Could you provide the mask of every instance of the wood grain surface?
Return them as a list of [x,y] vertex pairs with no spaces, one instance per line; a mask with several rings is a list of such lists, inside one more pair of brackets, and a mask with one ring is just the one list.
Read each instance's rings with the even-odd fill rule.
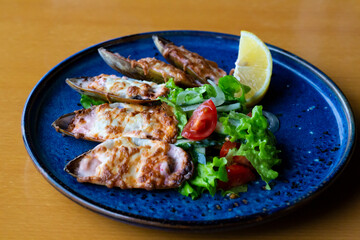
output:
[[256,227],[219,233],[178,233],[138,227],[111,220],[85,209],[65,197],[52,187],[35,168],[25,149],[21,134],[21,115],[27,97],[39,79],[58,63],[69,56],[83,49],[99,42],[129,34],[151,31],[166,30],[202,30],[238,34],[242,29],[256,33],[264,41],[287,50],[305,59],[321,69],[338,85],[350,101],[356,118],[360,119],[360,1],[325,1],[301,0],[287,1],[283,0],[271,1],[250,0],[204,1],[185,0],[179,1],[141,0],[123,1],[107,0],[98,1],[50,0],[0,0],[0,128],[1,132],[0,203],[0,239],[264,239],[360,239],[360,186],[359,182],[360,152],[356,149],[349,166],[336,182],[325,192],[313,201],[291,214],[274,221]]

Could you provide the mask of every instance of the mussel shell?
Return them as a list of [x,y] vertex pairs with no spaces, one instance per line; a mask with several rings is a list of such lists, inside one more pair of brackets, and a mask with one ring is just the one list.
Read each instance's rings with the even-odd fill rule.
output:
[[[112,68],[117,71],[128,77],[136,79],[150,80],[151,79],[147,78],[142,68],[138,66],[133,67],[130,60],[124,57],[107,50],[104,48],[99,48],[98,51],[103,60]],[[161,83],[165,82],[164,81],[160,79],[156,81],[153,82]]]
[[64,170],[72,176],[77,178],[78,176],[78,171],[79,165],[83,157],[91,151],[91,150],[88,151],[80,155],[74,159],[67,163],[64,169]]
[[74,137],[78,139],[80,138],[83,139],[96,142],[103,142],[98,139],[91,138],[83,136],[76,135],[68,131],[67,130],[69,126],[72,122],[75,116],[76,116],[76,112],[72,112],[64,115],[60,117],[51,124],[51,125],[56,131],[65,135]]
[[155,45],[161,54],[163,55],[163,54],[165,50],[165,45],[170,43],[173,44],[173,42],[171,42],[171,41],[159,36],[155,35],[153,35],[152,38]]
[[64,115],[60,117],[51,124],[51,126],[55,128],[56,131],[64,134],[69,136],[73,136],[73,134],[67,131],[67,130],[69,126],[76,114],[74,113],[76,112],[72,112]]

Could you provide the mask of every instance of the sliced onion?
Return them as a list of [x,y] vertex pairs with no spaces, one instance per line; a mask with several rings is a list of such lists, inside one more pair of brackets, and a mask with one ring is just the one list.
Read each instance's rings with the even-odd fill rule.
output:
[[194,104],[196,105],[185,106],[187,107],[182,107],[182,110],[185,112],[193,111],[202,104]]
[[176,141],[175,146],[186,143],[189,143],[194,142],[194,141],[186,139],[180,139]]
[[228,112],[232,110],[236,110],[241,108],[241,104],[239,103],[233,103],[235,104],[225,105],[221,106],[216,108],[218,112]]
[[280,125],[278,118],[272,113],[266,111],[262,111],[264,116],[266,117],[269,124],[269,125],[268,129],[272,132],[274,133],[275,132],[279,129],[279,125]]
[[[216,97],[212,97],[210,98],[213,102],[215,106],[219,106],[225,102],[225,96],[223,92],[213,81],[209,80],[208,81],[214,88],[216,93]],[[185,112],[194,111],[197,107],[201,105],[202,104],[193,104],[195,105],[185,106],[187,107],[182,107],[182,110]],[[180,92],[179,96],[181,94]]]
[[[223,134],[225,134],[224,125],[220,122],[218,120],[215,130],[215,132]],[[240,125],[240,121],[237,119],[233,119],[229,118],[228,120],[230,124],[234,126],[234,127],[238,127]]]
[[205,165],[206,163],[206,159],[205,155],[206,151],[205,147],[196,147],[198,148],[194,148],[194,149],[197,154],[197,159],[198,163],[203,164]]
[[208,81],[214,88],[216,92],[216,96],[215,98],[213,97],[210,98],[213,102],[215,106],[219,106],[225,102],[225,96],[223,92],[213,81],[209,80]]
[[197,152],[205,155],[206,150],[205,147],[198,147],[196,148],[195,149],[196,153]]
[[185,103],[188,105],[190,105],[198,103],[202,101],[203,99],[199,97],[199,93],[198,93],[194,91],[185,91],[180,93],[179,93],[176,100],[176,105],[180,106],[184,104],[186,96],[190,95],[194,98],[189,101]]
[[221,122],[217,121],[217,123],[216,127],[214,131],[221,134],[225,134],[225,132],[223,124]]
[[236,127],[238,127],[240,124],[240,120],[236,119],[232,119],[230,117],[228,121],[230,122],[228,123],[232,123],[230,124]]

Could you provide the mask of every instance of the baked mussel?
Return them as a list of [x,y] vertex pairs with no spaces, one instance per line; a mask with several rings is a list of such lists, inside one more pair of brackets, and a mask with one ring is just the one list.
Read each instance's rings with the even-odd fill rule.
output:
[[190,75],[199,80],[203,83],[207,83],[208,79],[213,81],[217,83],[218,79],[226,75],[226,72],[222,69],[218,67],[217,63],[216,63],[205,58],[194,52],[189,51],[182,46],[177,46],[172,42],[162,37],[155,35],[152,36],[154,43],[159,51],[168,62]]
[[110,102],[121,102],[139,104],[147,103],[157,101],[158,97],[168,95],[169,89],[165,87],[165,84],[158,84],[153,82],[145,81],[141,81],[133,79],[126,77],[120,77],[113,75],[101,74],[94,77],[88,77],[70,78],[66,79],[66,83],[77,92],[97,98]]
[[178,134],[177,124],[178,122],[172,111],[172,108],[166,104],[147,106],[134,104],[118,103],[111,104],[105,103],[87,109],[83,109],[70,113],[64,115],[55,120],[52,124],[56,131],[69,136],[82,139],[99,142],[103,142],[109,139],[114,139],[120,137],[126,136],[159,140],[170,143],[175,142]]

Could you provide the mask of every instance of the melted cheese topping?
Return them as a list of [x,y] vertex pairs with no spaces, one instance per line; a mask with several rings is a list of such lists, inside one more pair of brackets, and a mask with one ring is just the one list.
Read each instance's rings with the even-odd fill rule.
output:
[[155,141],[146,139],[128,138],[125,137],[112,140],[108,140],[82,156],[78,165],[76,172],[77,179],[81,182],[89,182],[104,185],[111,187],[115,186],[123,189],[132,188],[144,188],[148,190],[179,187],[183,181],[191,177],[193,169],[192,163],[185,151],[171,144],[160,141]]
[[77,138],[83,138],[102,142],[108,139],[114,139],[123,136],[128,136],[142,138],[147,138],[161,140],[168,142],[174,142],[177,135],[177,121],[170,110],[166,107],[167,105],[148,107],[139,105],[118,103],[110,104],[104,104],[87,109],[83,109],[76,112],[71,124],[69,124],[67,131],[71,133]]
[[205,80],[210,79],[217,82],[219,78],[225,76],[226,72],[220,68],[218,66],[215,62],[208,60],[196,53],[190,51],[184,48],[183,46],[179,47],[171,43],[167,43],[164,48],[163,56],[168,60],[172,61],[176,61],[180,64],[184,71],[190,74],[194,74],[196,77],[201,79],[207,83]]
[[101,74],[101,75],[90,78],[80,78],[72,81],[74,84],[83,89],[88,89],[95,90],[101,92],[105,94],[112,94],[118,97],[122,98],[135,99],[150,100],[154,100],[160,96],[164,96],[168,93],[168,89],[165,86],[165,84],[157,84],[153,82],[145,81],[141,81],[124,77],[119,77],[112,75]]
[[140,59],[137,61],[132,60],[132,65],[133,65],[137,64],[141,66],[143,70],[145,75],[147,75],[150,71],[151,70],[156,73],[156,74],[161,75],[165,82],[166,82],[171,78],[173,78],[175,83],[180,86],[193,87],[200,86],[199,82],[191,76],[187,74],[183,71],[175,67],[174,66],[161,61],[154,58],[151,58],[147,57],[149,58],[144,58]]

